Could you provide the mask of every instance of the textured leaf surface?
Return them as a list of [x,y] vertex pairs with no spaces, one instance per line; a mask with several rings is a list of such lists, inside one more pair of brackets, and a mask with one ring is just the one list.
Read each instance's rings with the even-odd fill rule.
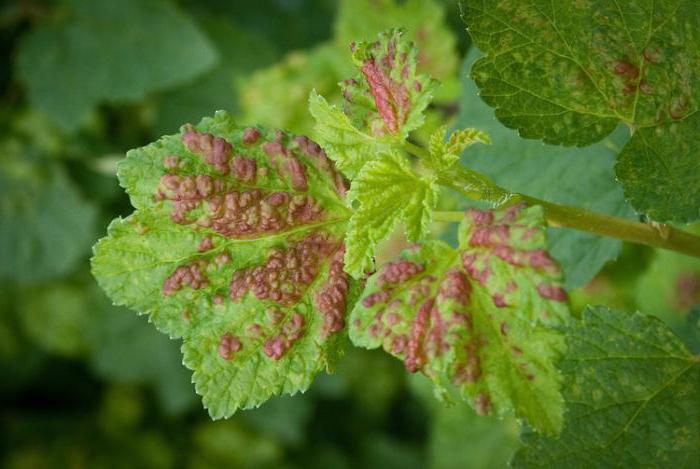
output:
[[673,220],[681,222],[700,220],[700,114],[695,113],[680,121],[637,130],[633,137],[620,154],[615,168],[617,176],[624,184],[626,197],[637,210],[656,220]]
[[[555,202],[575,205],[595,211],[623,217],[633,217],[633,212],[625,201],[623,193],[616,182],[613,169],[615,148],[625,143],[628,133],[625,128],[621,128],[603,142],[584,148],[562,148],[520,138],[516,132],[505,127],[494,118],[494,111],[478,97],[478,87],[467,74],[481,53],[473,49],[465,61],[463,71],[463,90],[457,127],[475,127],[491,135],[492,145],[473,145],[462,155],[462,162],[471,168],[488,175],[498,184],[508,189]],[[551,228],[548,235],[550,251],[562,267],[567,288],[575,288],[587,284],[606,262],[617,257],[620,251],[621,241],[569,229]]]
[[81,258],[93,240],[96,216],[95,207],[83,198],[62,170],[53,162],[45,160],[36,148],[8,139],[0,148],[0,248],[0,277],[25,283],[44,281],[69,272]]
[[441,2],[433,0],[409,0],[405,1],[389,0],[342,0],[335,25],[336,41],[344,47],[354,41],[372,41],[381,32],[393,27],[404,27],[409,39],[415,42],[418,49],[418,72],[428,74],[444,82],[451,80],[458,67],[458,57],[456,53],[456,38],[445,22],[446,8]]
[[364,164],[377,158],[378,154],[388,152],[391,147],[391,141],[387,139],[368,134],[359,130],[341,110],[330,104],[313,90],[309,98],[309,110],[316,121],[315,129],[317,137],[322,143],[329,156],[343,173],[349,177],[355,177]]
[[462,2],[463,16],[473,40],[487,55],[475,64],[472,73],[486,102],[496,108],[496,117],[507,126],[517,129],[523,137],[541,139],[549,143],[584,146],[598,141],[610,134],[621,121],[639,129],[623,151],[617,173],[631,202],[637,209],[659,220],[690,221],[699,218],[700,170],[696,111],[700,102],[700,92],[693,85],[700,76],[700,10],[693,0],[618,2],[595,0],[576,2],[547,2],[539,0],[490,2],[478,0]]
[[458,64],[455,36],[445,22],[445,6],[434,0],[411,0],[406,2],[394,0],[343,0],[339,2],[337,17],[334,24],[335,34],[332,39],[308,50],[290,52],[280,63],[255,73],[242,87],[241,102],[245,122],[255,122],[306,134],[313,133],[314,121],[307,108],[309,94],[314,89],[332,104],[339,104],[343,100],[337,83],[356,72],[349,55],[348,45],[353,41],[362,40],[373,41],[380,32],[398,25],[407,28],[407,37],[414,41],[419,49],[418,66],[419,73],[427,73],[448,85],[440,88],[439,97],[452,100],[457,91],[454,77]]
[[55,20],[33,30],[25,39],[20,49],[17,63],[19,76],[27,86],[30,101],[49,115],[58,124],[68,130],[75,129],[90,110],[103,101],[120,101],[141,99],[149,92],[182,84],[211,68],[216,63],[216,53],[207,39],[194,24],[167,0],[126,0],[118,2],[107,0],[70,0],[66,2],[66,10]]
[[559,284],[559,269],[544,249],[546,243],[541,208],[514,207],[496,212],[469,210],[460,229],[460,247],[456,250],[441,242],[433,242],[405,251],[401,259],[387,264],[369,279],[363,298],[352,312],[350,335],[356,345],[372,348],[383,347],[386,351],[403,360],[408,370],[424,372],[441,389],[457,388],[462,397],[470,402],[480,414],[513,412],[544,432],[556,432],[562,425],[563,402],[559,393],[559,376],[553,363],[563,349],[563,337],[551,327],[566,323],[568,316],[566,295]]
[[568,352],[560,367],[565,379],[563,394],[567,402],[566,426],[557,440],[529,433],[525,434],[523,440],[526,446],[514,457],[513,467],[666,467],[687,468],[696,467],[700,456],[700,362],[660,320],[640,313],[627,314],[600,307],[585,310],[582,319],[567,330]]
[[433,178],[419,175],[412,170],[408,161],[401,156],[393,153],[387,153],[364,165],[359,175],[353,182],[348,197],[350,202],[355,201],[360,202],[350,220],[346,241],[347,247],[345,255],[346,270],[352,275],[358,278],[373,268],[373,259],[378,243],[390,235],[399,222],[404,222],[407,237],[411,241],[416,241],[427,234],[431,217],[431,211],[437,206],[438,188]]
[[148,314],[158,328],[174,337],[182,337],[186,365],[194,371],[194,382],[213,418],[229,416],[237,409],[257,406],[274,394],[291,393],[306,389],[317,372],[331,366],[340,342],[351,283],[343,268],[343,237],[349,215],[344,203],[345,183],[317,144],[304,137],[252,127],[238,127],[226,113],[222,112],[195,127],[183,126],[180,135],[167,136],[149,146],[131,151],[119,167],[120,182],[127,190],[137,211],[126,219],[116,219],[109,228],[109,235],[96,244],[92,270],[102,287],[115,302]]
[[459,157],[465,149],[475,143],[491,144],[490,137],[486,133],[476,129],[455,129],[447,139],[447,127],[444,127],[434,132],[431,136],[429,142],[428,160],[424,162],[433,169],[438,172],[448,169],[460,159]]
[[392,135],[399,141],[408,137],[409,132],[421,126],[424,121],[423,113],[432,99],[437,82],[427,76],[417,74],[417,49],[404,35],[403,31],[394,29],[380,34],[378,41],[353,43],[351,47],[353,51],[353,60],[360,71],[357,77],[340,83],[346,102],[345,111],[355,126],[377,136]]

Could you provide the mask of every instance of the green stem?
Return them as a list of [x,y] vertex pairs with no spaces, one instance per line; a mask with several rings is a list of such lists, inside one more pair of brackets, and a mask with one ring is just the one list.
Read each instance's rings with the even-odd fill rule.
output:
[[[700,237],[666,225],[658,224],[648,224],[594,212],[577,207],[553,203],[521,194],[509,192],[498,186],[485,176],[462,166],[457,166],[438,176],[438,182],[443,185],[474,199],[488,201],[499,207],[521,202],[531,205],[539,205],[543,207],[548,225],[555,227],[567,227],[627,241],[679,252],[691,256],[700,257]],[[464,215],[460,212],[436,212],[433,217],[437,221],[461,221]],[[407,150],[420,156],[425,155],[425,150],[412,144]]]

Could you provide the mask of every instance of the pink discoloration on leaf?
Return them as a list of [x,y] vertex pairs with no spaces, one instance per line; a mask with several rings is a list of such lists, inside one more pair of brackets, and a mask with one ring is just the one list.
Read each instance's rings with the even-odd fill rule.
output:
[[232,149],[232,145],[223,138],[217,137],[210,133],[204,133],[196,131],[193,126],[188,124],[185,128],[185,132],[183,133],[182,140],[188,150],[203,157],[205,162],[214,167],[222,174],[228,174],[229,170],[228,163]]
[[233,175],[239,180],[245,183],[253,183],[256,181],[257,171],[257,164],[255,160],[243,157],[244,156],[237,156],[231,159],[231,167]]
[[387,128],[390,133],[397,133],[406,120],[410,106],[409,92],[405,84],[394,81],[389,74],[385,64],[378,65],[374,59],[369,59],[362,65],[361,70],[368,83],[379,113],[382,117]]
[[298,313],[294,313],[290,319],[282,326],[282,330],[278,334],[271,337],[264,343],[263,351],[268,357],[276,361],[281,359],[291,348],[305,333],[305,321],[304,316]]
[[508,305],[502,293],[493,293],[492,298],[493,302],[496,307],[501,308],[508,306]]
[[317,307],[323,317],[322,337],[327,337],[329,334],[337,332],[343,329],[345,325],[345,320],[346,304],[350,278],[344,271],[344,256],[345,250],[342,246],[332,257],[329,267],[328,279],[322,286],[315,298]]
[[404,260],[388,263],[383,269],[378,281],[378,285],[404,283],[424,270],[424,266],[419,264]]
[[467,305],[470,299],[471,287],[465,275],[460,270],[455,268],[450,270],[445,274],[445,278],[441,284],[439,293],[441,300],[451,299],[462,305]]
[[[309,224],[322,219],[324,215],[321,205],[310,195],[295,195],[285,192],[267,192],[260,189],[241,191],[227,189],[224,182],[207,175],[193,176],[180,176],[168,174],[161,178],[158,199],[172,202],[171,220],[179,224],[188,224],[195,223],[200,226],[212,229],[229,238],[242,238],[267,233],[275,233],[301,225]],[[190,216],[191,212],[202,206],[206,207],[205,213],[196,218]]]
[[252,145],[256,143],[261,136],[261,132],[257,129],[253,127],[249,127],[243,131],[242,142],[246,145]]
[[200,260],[190,264],[178,267],[164,282],[162,291],[164,295],[169,296],[173,295],[186,286],[195,289],[205,288],[208,284],[208,279],[204,271],[206,267],[206,261]]
[[234,359],[236,353],[242,349],[242,343],[240,339],[236,336],[229,332],[226,332],[221,338],[218,348],[218,352],[220,356],[224,359],[229,361]]
[[298,191],[308,191],[308,182],[304,165],[302,164],[292,150],[291,150],[278,141],[273,141],[262,144],[262,149],[269,157],[278,174],[282,177],[289,180],[292,188]]
[[198,252],[202,253],[210,250],[213,249],[214,245],[213,244],[213,240],[211,236],[205,236],[201,241],[198,247]]
[[556,285],[542,283],[537,286],[537,291],[540,296],[546,299],[563,302],[567,301],[568,297],[565,290],[561,287]]
[[425,302],[420,308],[412,324],[407,349],[406,357],[403,362],[409,372],[414,373],[420,369],[426,361],[426,357],[423,348],[423,344],[429,325],[431,311],[434,306],[434,300],[431,299]]
[[293,305],[302,297],[306,290],[318,275],[324,259],[338,248],[337,242],[320,233],[312,233],[308,237],[284,250],[280,249],[274,249],[269,256],[265,264],[235,272],[229,285],[230,298],[234,301],[239,301],[250,291],[258,300],[272,300],[282,305],[289,306]]
[[490,396],[486,393],[482,393],[477,396],[475,403],[475,409],[477,413],[482,416],[489,415],[491,408],[491,401]]
[[383,289],[379,291],[372,293],[363,299],[362,302],[363,306],[370,308],[377,304],[381,304],[386,302],[390,297],[393,289],[389,288],[387,289]]

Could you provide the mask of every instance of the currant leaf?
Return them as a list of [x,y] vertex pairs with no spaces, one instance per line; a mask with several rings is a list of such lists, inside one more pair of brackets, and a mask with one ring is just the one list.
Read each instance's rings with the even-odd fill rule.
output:
[[399,143],[408,137],[409,132],[420,127],[424,121],[423,113],[432,99],[437,82],[427,76],[417,74],[417,49],[404,37],[404,31],[393,29],[380,34],[376,42],[361,42],[353,44],[353,60],[360,71],[357,77],[340,83],[346,101],[345,112],[356,127],[378,136],[390,136]]
[[109,227],[108,236],[97,243],[92,261],[93,274],[114,302],[148,315],[157,328],[173,337],[183,337],[184,364],[194,370],[193,381],[212,417],[228,417],[240,408],[256,407],[273,395],[305,390],[317,372],[332,367],[342,343],[346,308],[351,306],[356,284],[343,270],[344,236],[349,215],[344,199],[347,184],[320,147],[308,138],[256,127],[238,127],[224,111],[212,118],[206,118],[197,126],[184,126],[179,135],[166,136],[151,145],[129,152],[119,166],[119,177],[137,211],[125,219],[117,218]]
[[[460,101],[460,112],[456,124],[460,127],[475,127],[488,132],[492,140],[492,145],[475,145],[463,154],[462,163],[473,169],[490,177],[499,185],[509,190],[537,197],[552,202],[574,205],[620,217],[632,218],[636,215],[624,198],[624,194],[614,175],[615,148],[623,147],[629,138],[629,132],[622,126],[602,142],[583,148],[543,145],[539,142],[521,138],[516,131],[507,128],[494,117],[494,110],[478,97],[479,89],[469,75],[469,71],[482,54],[474,47],[466,57],[461,74],[463,78],[463,90]],[[549,252],[558,262],[562,269],[567,289],[583,287],[609,262],[619,255],[622,245],[620,240],[571,229],[549,227],[548,232]]]
[[439,172],[448,169],[460,159],[460,156],[466,148],[476,143],[491,144],[490,138],[487,133],[481,131],[476,129],[457,129],[451,133],[449,139],[447,137],[447,127],[442,127],[432,134],[429,141],[428,155],[429,157],[425,162],[428,166]]
[[618,3],[597,0],[585,2],[523,2],[511,0],[494,3],[481,0],[462,3],[464,20],[475,43],[486,55],[473,66],[472,75],[480,89],[482,98],[496,110],[496,117],[507,126],[517,129],[522,137],[540,139],[548,143],[584,146],[600,141],[623,122],[636,130],[620,156],[616,172],[633,207],[660,221],[688,222],[700,218],[697,201],[700,193],[699,118],[700,89],[692,84],[700,80],[700,10],[693,0],[626,2],[623,9]]
[[565,330],[569,349],[560,366],[564,379],[563,393],[567,404],[566,425],[559,438],[555,439],[525,432],[523,436],[524,447],[517,453],[512,462],[513,467],[667,467],[690,468],[696,466],[700,453],[700,362],[659,319],[638,313],[632,315],[602,307],[588,307],[581,319]]
[[482,414],[513,412],[543,432],[556,433],[562,426],[563,402],[559,392],[560,378],[554,363],[564,349],[564,338],[555,328],[568,322],[566,295],[560,284],[560,271],[545,250],[546,240],[541,207],[524,208],[519,205],[497,211],[468,210],[459,232],[460,244],[457,250],[442,242],[430,242],[404,252],[399,260],[387,264],[369,278],[363,297],[351,314],[350,337],[356,345],[371,348],[383,347],[389,353],[403,360],[409,372],[421,371],[430,378],[441,392],[453,387]]
[[374,159],[379,154],[388,152],[391,148],[391,142],[384,138],[369,135],[357,129],[343,112],[330,104],[314,90],[309,96],[309,110],[316,122],[315,129],[317,138],[323,145],[329,156],[340,170],[349,178],[355,177],[365,163]]
[[365,164],[357,178],[353,182],[347,198],[351,203],[355,201],[359,203],[350,220],[346,240],[345,266],[347,272],[358,278],[373,269],[373,258],[378,243],[390,235],[399,222],[404,222],[407,237],[411,241],[416,241],[427,234],[431,218],[431,211],[437,206],[438,188],[433,177],[419,175],[412,169],[406,159],[394,153],[385,153],[373,161]]

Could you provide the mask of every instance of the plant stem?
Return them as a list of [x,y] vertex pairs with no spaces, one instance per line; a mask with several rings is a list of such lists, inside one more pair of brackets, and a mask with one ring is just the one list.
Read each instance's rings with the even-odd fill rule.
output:
[[[543,206],[547,225],[554,227],[567,227],[627,241],[679,252],[691,256],[700,257],[700,237],[663,224],[648,224],[594,212],[577,207],[553,203],[521,194],[509,192],[495,184],[485,176],[462,166],[457,166],[440,175],[437,181],[441,184],[474,199],[488,201],[499,207],[521,202],[531,206],[538,205]],[[461,221],[464,215],[460,212],[436,212],[433,217],[437,221]],[[406,149],[418,155],[417,150],[412,146]]]

